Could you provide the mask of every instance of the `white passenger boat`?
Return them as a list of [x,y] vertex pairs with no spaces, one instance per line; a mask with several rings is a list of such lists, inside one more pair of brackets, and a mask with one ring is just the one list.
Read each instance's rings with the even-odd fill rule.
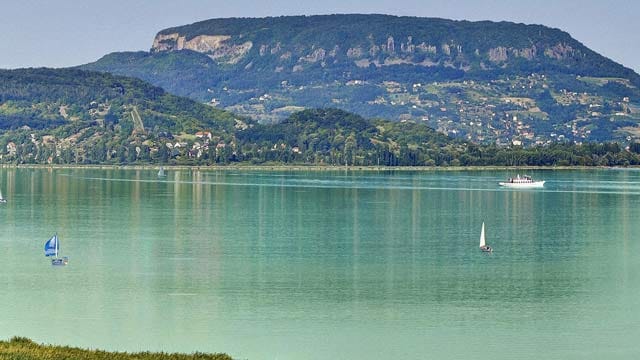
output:
[[500,187],[501,186],[513,188],[543,188],[545,181],[534,181],[531,176],[525,175],[521,176],[518,174],[515,178],[511,178],[504,182],[499,182]]

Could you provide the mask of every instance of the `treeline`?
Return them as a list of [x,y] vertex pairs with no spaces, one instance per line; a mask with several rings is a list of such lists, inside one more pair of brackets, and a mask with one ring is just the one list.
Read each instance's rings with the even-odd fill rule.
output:
[[[243,152],[233,158],[218,160],[226,163],[248,161],[254,164],[279,163],[288,164],[367,166],[436,166],[440,167],[453,166],[631,166],[640,165],[640,143],[631,144],[631,150],[627,150],[615,143],[593,144],[557,144],[527,148],[501,148],[494,146],[465,145],[429,146],[415,147],[403,144],[393,148],[385,144],[370,145],[367,150],[356,146],[350,147],[346,141],[343,146],[335,148],[329,147],[325,150],[293,152],[289,147],[250,146],[245,148]],[[214,164],[206,161],[202,164]]]
[[[423,124],[411,122],[394,122],[383,120],[368,120],[354,114],[335,109],[314,109],[295,113],[283,122],[272,125],[252,124],[230,130],[204,131],[198,135],[178,136],[166,131],[139,133],[130,127],[97,125],[86,128],[62,127],[53,130],[47,129],[36,132],[32,130],[19,130],[0,136],[1,161],[5,163],[28,164],[167,164],[183,165],[270,164],[373,166],[623,166],[640,165],[640,143],[631,143],[628,149],[617,143],[589,143],[583,144],[559,143],[534,147],[499,147],[495,145],[480,145],[450,138]],[[61,138],[72,132],[73,144]]]

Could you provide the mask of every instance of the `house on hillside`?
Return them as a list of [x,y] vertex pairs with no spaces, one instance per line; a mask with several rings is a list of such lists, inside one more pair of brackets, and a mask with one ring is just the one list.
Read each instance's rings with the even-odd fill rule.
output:
[[7,151],[8,155],[13,156],[15,156],[17,151],[17,147],[15,143],[13,142],[9,142],[6,146]]
[[210,140],[212,139],[212,135],[211,132],[207,131],[199,131],[197,132],[196,132],[195,136],[200,139],[205,138],[209,139]]

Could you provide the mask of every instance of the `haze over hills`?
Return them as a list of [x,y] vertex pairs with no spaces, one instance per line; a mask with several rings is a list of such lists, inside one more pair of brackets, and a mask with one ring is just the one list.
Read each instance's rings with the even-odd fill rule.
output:
[[137,77],[162,87],[167,91],[252,117],[262,123],[277,122],[302,108],[334,107],[354,112],[364,116],[425,123],[443,133],[481,143],[516,144],[528,145],[562,141],[632,141],[640,135],[638,124],[640,120],[640,75],[587,48],[563,31],[542,26],[508,23],[455,21],[442,19],[369,15],[327,15],[323,16],[297,16],[253,19],[249,18],[215,19],[159,31],[149,52],[113,53],[83,68]]

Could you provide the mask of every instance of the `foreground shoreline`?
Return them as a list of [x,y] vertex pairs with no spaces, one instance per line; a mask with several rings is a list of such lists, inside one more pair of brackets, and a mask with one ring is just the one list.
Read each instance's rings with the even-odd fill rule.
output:
[[0,359],[73,359],[80,360],[84,359],[89,360],[99,359],[131,360],[233,360],[229,355],[222,353],[202,353],[198,352],[190,354],[176,353],[152,352],[140,352],[136,353],[118,352],[112,352],[100,350],[91,350],[65,346],[39,344],[25,337],[14,337],[9,340],[0,340]]
[[54,164],[50,165],[34,164],[0,164],[0,168],[7,169],[16,168],[51,169],[94,169],[117,170],[157,170],[162,166],[165,170],[230,171],[311,171],[326,172],[349,171],[392,172],[438,172],[461,171],[528,171],[539,170],[543,171],[570,170],[598,170],[621,169],[640,169],[640,166],[617,167],[603,166],[445,166],[441,167],[435,166],[347,166],[325,165],[227,165],[221,166],[173,165],[157,165],[153,164],[141,165],[92,165]]

